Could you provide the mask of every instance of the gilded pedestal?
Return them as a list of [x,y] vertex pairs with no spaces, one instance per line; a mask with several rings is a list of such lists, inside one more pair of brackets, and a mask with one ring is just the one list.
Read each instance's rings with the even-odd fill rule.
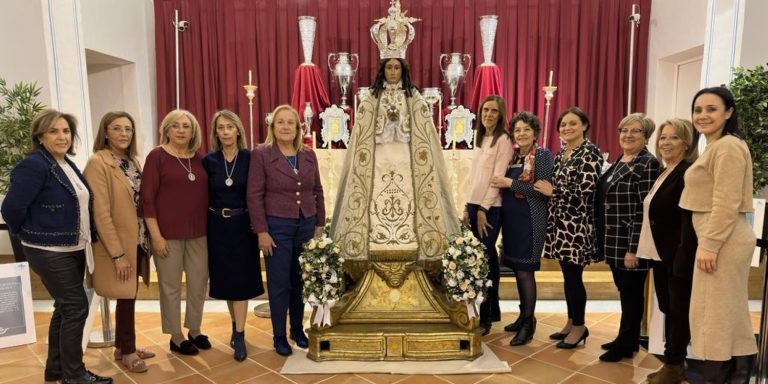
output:
[[[478,327],[478,319],[469,319],[465,304],[453,301],[431,282],[424,266],[412,261],[373,261],[354,264],[347,268],[350,275],[357,277],[355,286],[348,291],[331,311],[332,327],[312,326],[308,333],[310,343],[308,357],[316,361],[333,360],[423,360],[474,359],[481,355],[481,331]],[[435,268],[427,268],[434,273]]]

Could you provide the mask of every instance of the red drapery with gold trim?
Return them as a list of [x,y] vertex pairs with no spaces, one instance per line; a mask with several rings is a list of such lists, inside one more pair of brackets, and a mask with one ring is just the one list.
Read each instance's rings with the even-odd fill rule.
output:
[[[642,16],[636,38],[635,78],[633,85],[633,111],[644,111],[645,104],[648,28],[651,0],[401,0],[402,9],[422,20],[414,24],[417,37],[406,52],[414,83],[420,87],[443,86],[444,106],[448,103],[447,88],[442,81],[438,60],[440,53],[470,53],[475,63],[482,59],[482,47],[478,21],[480,16],[490,14],[499,16],[493,59],[501,71],[502,93],[510,111],[530,110],[544,119],[543,87],[549,70],[554,69],[554,83],[559,87],[551,107],[549,143],[558,150],[557,132],[553,125],[560,110],[575,105],[581,106],[591,118],[590,138],[604,151],[619,152],[616,126],[625,113],[628,84],[629,21],[632,3],[639,3]],[[264,115],[278,105],[291,102],[294,70],[303,61],[297,18],[303,15],[316,16],[318,25],[312,60],[318,66],[332,103],[339,103],[339,92],[331,81],[325,58],[332,52],[351,52],[360,54],[360,67],[351,91],[371,84],[379,60],[378,51],[368,34],[374,20],[385,16],[390,3],[385,0],[155,0],[155,17],[157,76],[157,98],[159,118],[175,107],[173,10],[178,8],[181,20],[190,21],[190,27],[180,35],[181,87],[180,106],[193,112],[208,130],[208,119],[217,109],[228,108],[238,113],[248,126],[248,105],[242,85],[247,83],[248,69],[253,71],[257,95],[254,101],[254,124],[257,143],[265,138]],[[473,91],[475,68],[471,68],[459,91],[457,102],[468,105]],[[209,149],[206,139],[202,150]]]

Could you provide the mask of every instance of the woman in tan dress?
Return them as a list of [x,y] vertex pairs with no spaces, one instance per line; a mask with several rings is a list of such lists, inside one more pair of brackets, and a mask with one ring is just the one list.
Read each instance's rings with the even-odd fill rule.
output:
[[732,94],[723,87],[704,88],[695,95],[692,106],[692,120],[697,131],[706,137],[708,147],[685,174],[685,184],[679,207],[693,211],[693,225],[698,238],[690,308],[690,324],[693,353],[704,359],[704,378],[706,383],[748,383],[752,366],[757,349],[750,318],[747,285],[751,259],[755,244],[755,237],[745,214],[752,211],[753,183],[752,163],[748,147],[740,137],[736,106]]

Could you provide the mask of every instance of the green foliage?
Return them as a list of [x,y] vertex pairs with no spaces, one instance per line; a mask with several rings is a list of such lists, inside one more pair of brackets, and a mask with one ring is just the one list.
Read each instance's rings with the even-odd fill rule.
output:
[[9,186],[9,179],[10,173],[14,166],[22,160],[31,146],[30,127],[33,117],[45,107],[37,99],[41,92],[36,83],[19,83],[9,88],[5,79],[0,76],[0,194],[5,194]]
[[752,69],[734,68],[734,77],[731,83],[727,86],[734,96],[739,115],[739,126],[750,149],[753,163],[754,183],[754,192],[757,193],[768,185],[768,71],[760,65]]

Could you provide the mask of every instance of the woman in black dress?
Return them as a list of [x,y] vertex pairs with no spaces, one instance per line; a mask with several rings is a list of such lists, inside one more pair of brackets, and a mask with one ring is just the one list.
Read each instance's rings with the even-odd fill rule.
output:
[[534,314],[537,294],[536,290],[535,271],[540,270],[540,259],[545,238],[548,213],[547,209],[548,197],[542,194],[533,184],[538,180],[551,181],[553,166],[553,157],[548,149],[535,146],[541,127],[539,119],[530,112],[520,112],[513,117],[510,123],[510,127],[516,147],[505,177],[492,177],[490,186],[502,188],[502,216],[503,254],[502,261],[504,265],[514,270],[520,301],[520,315],[516,321],[504,327],[505,331],[518,333],[510,341],[511,346],[525,345],[532,339],[536,328],[536,321]]
[[252,234],[249,217],[247,213],[246,190],[250,158],[250,153],[245,146],[244,129],[241,121],[235,113],[223,109],[215,114],[212,119],[211,143],[213,151],[204,158],[203,164],[209,176],[209,196],[208,235],[210,290],[209,295],[213,298],[226,300],[232,321],[232,336],[229,344],[235,349],[234,356],[235,360],[242,361],[248,356],[244,340],[244,328],[247,311],[247,301],[264,293],[261,272],[257,237]]

